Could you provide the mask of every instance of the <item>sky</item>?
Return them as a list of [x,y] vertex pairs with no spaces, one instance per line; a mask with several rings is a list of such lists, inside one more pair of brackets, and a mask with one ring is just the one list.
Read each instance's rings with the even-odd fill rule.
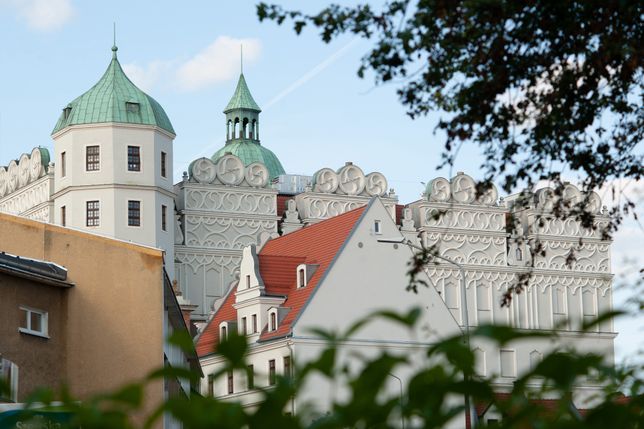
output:
[[[375,86],[372,75],[360,80],[356,74],[362,56],[368,51],[369,42],[346,35],[327,45],[322,42],[312,28],[297,37],[290,26],[258,21],[254,1],[158,1],[0,0],[0,41],[2,48],[0,74],[0,166],[39,145],[54,151],[50,134],[64,106],[98,81],[110,62],[115,21],[119,60],[132,81],[162,104],[177,134],[174,144],[174,176],[177,181],[193,159],[210,156],[224,144],[225,122],[222,111],[232,94],[240,71],[240,45],[244,49],[243,71],[253,96],[263,110],[260,117],[261,143],[276,153],[288,173],[311,175],[322,167],[337,169],[349,160],[367,172],[381,171],[404,204],[419,199],[426,183],[438,176],[450,177],[460,170],[481,179],[479,150],[471,144],[461,150],[452,171],[436,170],[445,136],[434,132],[440,113],[411,121],[398,101],[394,85]],[[641,244],[644,234],[641,224],[629,220],[616,236],[612,251],[613,271],[619,276],[633,270],[626,260],[635,260],[634,266],[643,266]],[[644,318],[617,320],[617,360],[631,359],[644,344]],[[314,12],[327,3],[316,0],[302,2],[281,0],[282,6]],[[629,183],[622,185],[633,199],[644,204],[644,185]],[[616,290],[616,305],[629,294]],[[644,219],[640,203],[640,219]]]

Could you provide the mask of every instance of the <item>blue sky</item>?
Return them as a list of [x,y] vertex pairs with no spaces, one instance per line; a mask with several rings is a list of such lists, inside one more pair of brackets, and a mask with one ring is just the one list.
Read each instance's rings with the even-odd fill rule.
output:
[[[313,29],[296,38],[290,26],[278,26],[271,22],[259,23],[255,11],[255,1],[148,1],[0,0],[0,39],[2,43],[2,66],[0,70],[0,166],[39,145],[52,149],[50,134],[63,107],[70,101],[87,90],[100,78],[111,58],[112,26],[116,21],[119,60],[132,80],[161,103],[169,116],[177,133],[174,150],[176,180],[192,159],[212,155],[224,142],[225,125],[222,111],[233,92],[239,71],[239,44],[244,43],[244,74],[255,99],[263,109],[260,119],[261,143],[277,154],[287,172],[311,175],[322,167],[336,168],[351,160],[366,172],[382,171],[404,204],[417,199],[424,187],[420,184],[440,175],[450,177],[450,171],[436,171],[443,142],[442,135],[433,133],[439,115],[410,120],[398,101],[393,84],[375,88],[371,77],[361,80],[355,75],[360,59],[370,46],[367,42],[347,36],[325,46]],[[616,238],[613,250],[613,270],[618,273],[624,270],[622,262],[626,256],[639,256],[643,234],[640,226],[630,222]],[[638,345],[644,323],[641,319],[618,322],[617,329],[622,332],[617,341],[618,357],[632,356]],[[479,152],[475,146],[464,146],[452,173],[462,170],[480,179]],[[278,1],[286,7],[317,11],[325,1],[297,1]]]

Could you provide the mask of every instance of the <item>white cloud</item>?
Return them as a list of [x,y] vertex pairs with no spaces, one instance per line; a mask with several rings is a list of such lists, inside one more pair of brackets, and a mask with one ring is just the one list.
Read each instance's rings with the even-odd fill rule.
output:
[[162,61],[158,60],[150,62],[146,65],[141,65],[134,63],[124,64],[123,68],[126,74],[138,87],[147,92],[151,90],[157,83],[164,80],[170,74],[172,74],[173,62],[169,61]]
[[245,64],[253,64],[259,57],[262,45],[258,39],[238,39],[225,36],[220,36],[211,44],[179,67],[176,73],[177,83],[182,90],[197,90],[235,77],[240,71],[240,46],[243,46],[243,59]]
[[72,19],[75,14],[75,10],[72,4],[71,0],[7,0],[0,2],[4,5],[12,6],[24,20],[25,19],[29,27],[42,31],[49,31],[59,29]]

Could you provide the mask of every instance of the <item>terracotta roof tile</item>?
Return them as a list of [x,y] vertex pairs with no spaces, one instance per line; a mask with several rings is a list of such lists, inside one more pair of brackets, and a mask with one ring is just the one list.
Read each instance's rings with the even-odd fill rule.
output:
[[[264,282],[266,295],[287,295],[286,299],[282,306],[290,309],[275,332],[262,331],[260,341],[284,336],[291,332],[292,326],[306,304],[335,257],[365,210],[364,206],[269,241],[262,249],[259,254],[260,273]],[[234,290],[232,291],[204,329],[197,341],[197,351],[200,357],[212,353],[219,341],[219,324],[224,321],[236,319],[236,311],[233,307],[235,300]],[[305,288],[296,288],[296,267],[302,263],[319,265]]]

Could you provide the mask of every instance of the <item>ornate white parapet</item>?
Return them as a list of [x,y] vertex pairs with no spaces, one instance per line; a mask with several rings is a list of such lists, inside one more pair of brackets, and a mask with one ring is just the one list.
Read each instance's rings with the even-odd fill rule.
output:
[[312,186],[304,192],[295,196],[297,210],[303,224],[315,223],[346,212],[367,204],[372,197],[377,196],[381,198],[391,217],[395,219],[395,209],[397,198],[392,190],[387,191],[387,181],[382,173],[374,172],[365,175],[361,168],[348,161],[344,166],[336,171],[329,168],[320,169],[314,175]]
[[8,213],[46,222],[53,222],[53,202],[52,198],[54,187],[53,165],[49,166],[49,152],[43,148],[34,148],[30,154],[23,154],[17,162],[13,159],[7,167],[0,167],[0,212]]

